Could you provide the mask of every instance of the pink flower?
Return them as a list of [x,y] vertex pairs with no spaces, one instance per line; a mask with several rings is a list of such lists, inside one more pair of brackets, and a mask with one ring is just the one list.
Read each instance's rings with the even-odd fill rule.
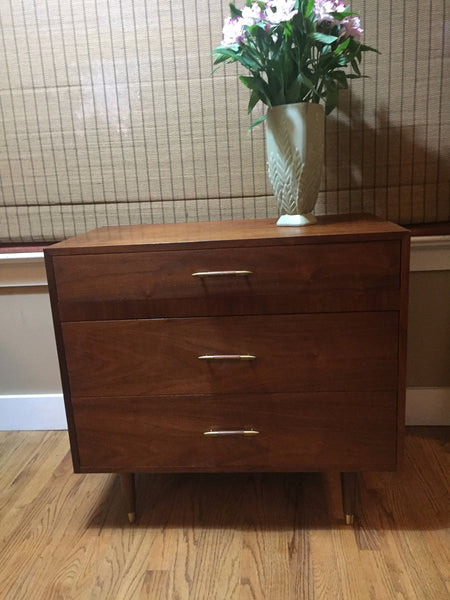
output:
[[336,18],[330,13],[343,12],[349,8],[340,0],[315,0],[315,5],[313,11],[316,16],[319,23],[324,22],[329,22],[333,24],[339,24],[342,22]]
[[352,37],[359,43],[364,30],[360,27],[360,19],[356,16],[345,17],[344,19],[340,20],[334,17],[331,13],[341,13],[349,10],[349,7],[340,0],[315,0],[315,5],[313,11],[319,24],[326,22],[335,25],[339,25],[341,28],[340,36],[345,37]]
[[[299,11],[294,9],[295,4],[295,0],[271,0],[266,4],[265,17],[268,22],[272,24],[278,24],[282,22],[290,21]],[[276,9],[274,13],[273,9]]]
[[346,37],[353,37],[356,42],[360,42],[362,34],[363,34],[363,30],[360,26],[360,18],[356,16],[352,16],[345,19],[341,22],[343,28],[343,32],[340,34]]
[[243,18],[237,17],[236,18],[228,17],[225,21],[223,29],[223,36],[222,45],[227,46],[235,44],[239,44],[243,42],[245,34],[244,26],[245,22]]

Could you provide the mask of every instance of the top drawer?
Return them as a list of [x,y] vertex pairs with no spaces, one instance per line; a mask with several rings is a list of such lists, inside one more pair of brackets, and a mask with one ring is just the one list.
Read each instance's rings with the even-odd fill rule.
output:
[[61,321],[65,321],[185,316],[250,314],[395,309],[399,304],[400,270],[400,241],[384,241],[275,246],[177,251],[129,252],[63,256],[54,256],[53,260]]

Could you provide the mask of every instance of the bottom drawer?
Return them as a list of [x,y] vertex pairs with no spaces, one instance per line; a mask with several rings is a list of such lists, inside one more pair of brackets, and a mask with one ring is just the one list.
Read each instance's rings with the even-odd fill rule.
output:
[[[176,396],[108,398],[77,398],[73,400],[74,419],[81,472],[134,471],[161,472],[265,471],[364,470],[390,470],[396,468],[396,391],[364,393],[330,393],[199,396]],[[227,433],[205,434],[210,431]]]

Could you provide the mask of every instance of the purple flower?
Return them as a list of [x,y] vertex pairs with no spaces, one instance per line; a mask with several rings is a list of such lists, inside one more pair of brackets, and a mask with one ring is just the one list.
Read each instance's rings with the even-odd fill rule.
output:
[[223,35],[222,45],[229,46],[235,44],[239,44],[243,42],[245,34],[244,26],[246,21],[240,17],[233,18],[229,17],[225,19],[224,27],[222,31]]
[[[295,4],[295,0],[271,0],[266,4],[265,17],[268,22],[272,24],[278,24],[282,22],[290,21],[299,11],[294,9]],[[275,9],[275,12],[272,10]]]

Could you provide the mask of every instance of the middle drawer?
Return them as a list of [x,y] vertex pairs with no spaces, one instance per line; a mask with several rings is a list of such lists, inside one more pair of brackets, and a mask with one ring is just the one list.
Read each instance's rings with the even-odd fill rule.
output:
[[313,391],[338,391],[395,389],[397,382],[397,355],[398,317],[396,312],[334,313],[316,315],[284,315],[115,321],[71,322],[62,324],[71,392],[73,396],[135,396],[155,394],[186,394]]

